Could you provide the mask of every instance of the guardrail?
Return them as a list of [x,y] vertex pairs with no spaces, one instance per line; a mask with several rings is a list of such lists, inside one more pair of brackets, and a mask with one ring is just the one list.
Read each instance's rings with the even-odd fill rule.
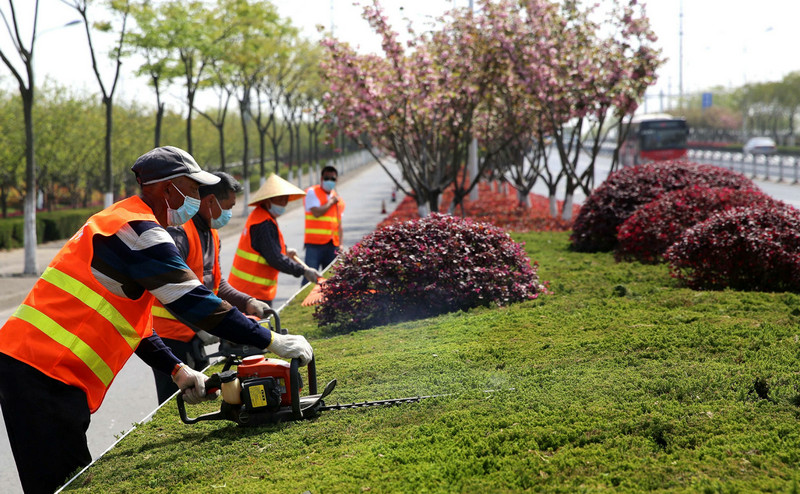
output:
[[739,172],[753,179],[758,179],[766,181],[774,181],[795,184],[800,183],[800,158],[793,156],[786,156],[776,155],[770,156],[746,154],[739,152],[711,151],[689,150],[687,156],[695,162],[715,165]]

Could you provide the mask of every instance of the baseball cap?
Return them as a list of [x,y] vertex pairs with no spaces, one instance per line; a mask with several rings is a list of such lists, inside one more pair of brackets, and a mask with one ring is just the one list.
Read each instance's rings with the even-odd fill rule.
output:
[[147,185],[181,176],[186,176],[203,185],[213,185],[219,182],[220,178],[208,172],[202,170],[191,155],[185,151],[173,146],[162,146],[154,149],[140,156],[131,168],[141,185]]

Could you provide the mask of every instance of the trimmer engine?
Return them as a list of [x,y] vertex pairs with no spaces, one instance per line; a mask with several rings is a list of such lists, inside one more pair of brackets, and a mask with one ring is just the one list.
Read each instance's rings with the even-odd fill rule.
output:
[[[317,394],[316,361],[313,357],[307,366],[309,395],[300,397],[303,384],[299,371],[300,360],[296,358],[289,363],[280,359],[266,358],[262,355],[253,355],[241,358],[228,353],[221,372],[212,374],[205,384],[206,392],[210,394],[221,389],[222,401],[220,411],[191,418],[187,416],[182,394],[177,394],[177,404],[181,420],[187,424],[210,420],[230,420],[242,426],[253,426],[313,418],[321,411],[393,405],[417,402],[431,396],[421,396],[344,404],[326,405],[323,401],[335,388],[337,381],[333,380],[326,385],[322,393]],[[269,310],[276,322],[276,332],[282,332],[277,312]],[[236,370],[230,369],[234,365],[238,366]]]

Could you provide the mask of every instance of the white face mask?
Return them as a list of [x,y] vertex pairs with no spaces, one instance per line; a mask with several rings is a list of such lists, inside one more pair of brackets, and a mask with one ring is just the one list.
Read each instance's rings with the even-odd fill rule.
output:
[[286,209],[286,207],[285,206],[281,206],[274,204],[270,204],[269,208],[269,212],[276,218],[285,213]]
[[323,189],[327,192],[330,192],[335,188],[336,182],[335,180],[323,180],[321,185]]
[[223,227],[229,222],[232,217],[232,209],[222,209],[221,206],[215,195],[214,198],[222,212],[219,218],[213,218],[213,214],[210,223],[210,227],[214,229],[218,229]]
[[171,208],[166,200],[168,219],[168,226],[178,226],[182,225],[191,219],[199,210],[201,200],[186,196],[172,183],[171,185],[183,196],[184,200],[183,204],[176,210]]

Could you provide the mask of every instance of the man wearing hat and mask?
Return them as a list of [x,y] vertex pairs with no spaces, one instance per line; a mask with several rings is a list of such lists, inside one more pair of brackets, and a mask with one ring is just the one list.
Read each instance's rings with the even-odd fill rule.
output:
[[186,264],[165,228],[186,223],[198,210],[200,186],[217,184],[219,178],[202,170],[188,153],[175,147],[159,147],[139,157],[132,168],[141,187],[141,195],[124,199],[89,218],[82,228],[59,251],[21,305],[0,329],[0,404],[23,488],[27,492],[52,492],[67,480],[68,475],[91,462],[85,434],[92,414],[99,408],[112,382],[133,352],[149,365],[171,376],[189,404],[206,399],[204,375],[181,363],[152,329],[151,306],[156,299],[182,322],[223,338],[268,349],[281,357],[299,357],[304,364],[312,358],[312,349],[303,336],[275,334],[247,317],[204,286]]
[[[232,209],[236,203],[236,194],[243,189],[238,181],[228,173],[218,171],[211,173],[219,178],[219,182],[212,185],[201,185],[199,189],[200,203],[198,212],[187,222],[180,226],[171,226],[167,229],[183,259],[203,284],[224,300],[244,313],[263,318],[264,311],[270,307],[265,303],[232,287],[221,275],[219,258],[220,242],[217,230],[225,226],[232,217]],[[156,299],[152,309],[154,330],[175,355],[195,370],[201,370],[208,366],[209,361],[204,346],[219,340],[201,330],[196,330],[182,323]],[[157,390],[158,402],[162,403],[169,399],[178,389],[170,376],[154,368],[153,372]]]
[[309,282],[316,283],[321,273],[295,261],[297,254],[295,250],[286,248],[282,234],[278,226],[277,218],[285,212],[288,202],[305,197],[305,192],[273,173],[253,196],[249,204],[255,207],[249,216],[241,236],[228,281],[233,287],[271,304],[277,293],[278,273],[283,272],[297,277],[304,276]]

